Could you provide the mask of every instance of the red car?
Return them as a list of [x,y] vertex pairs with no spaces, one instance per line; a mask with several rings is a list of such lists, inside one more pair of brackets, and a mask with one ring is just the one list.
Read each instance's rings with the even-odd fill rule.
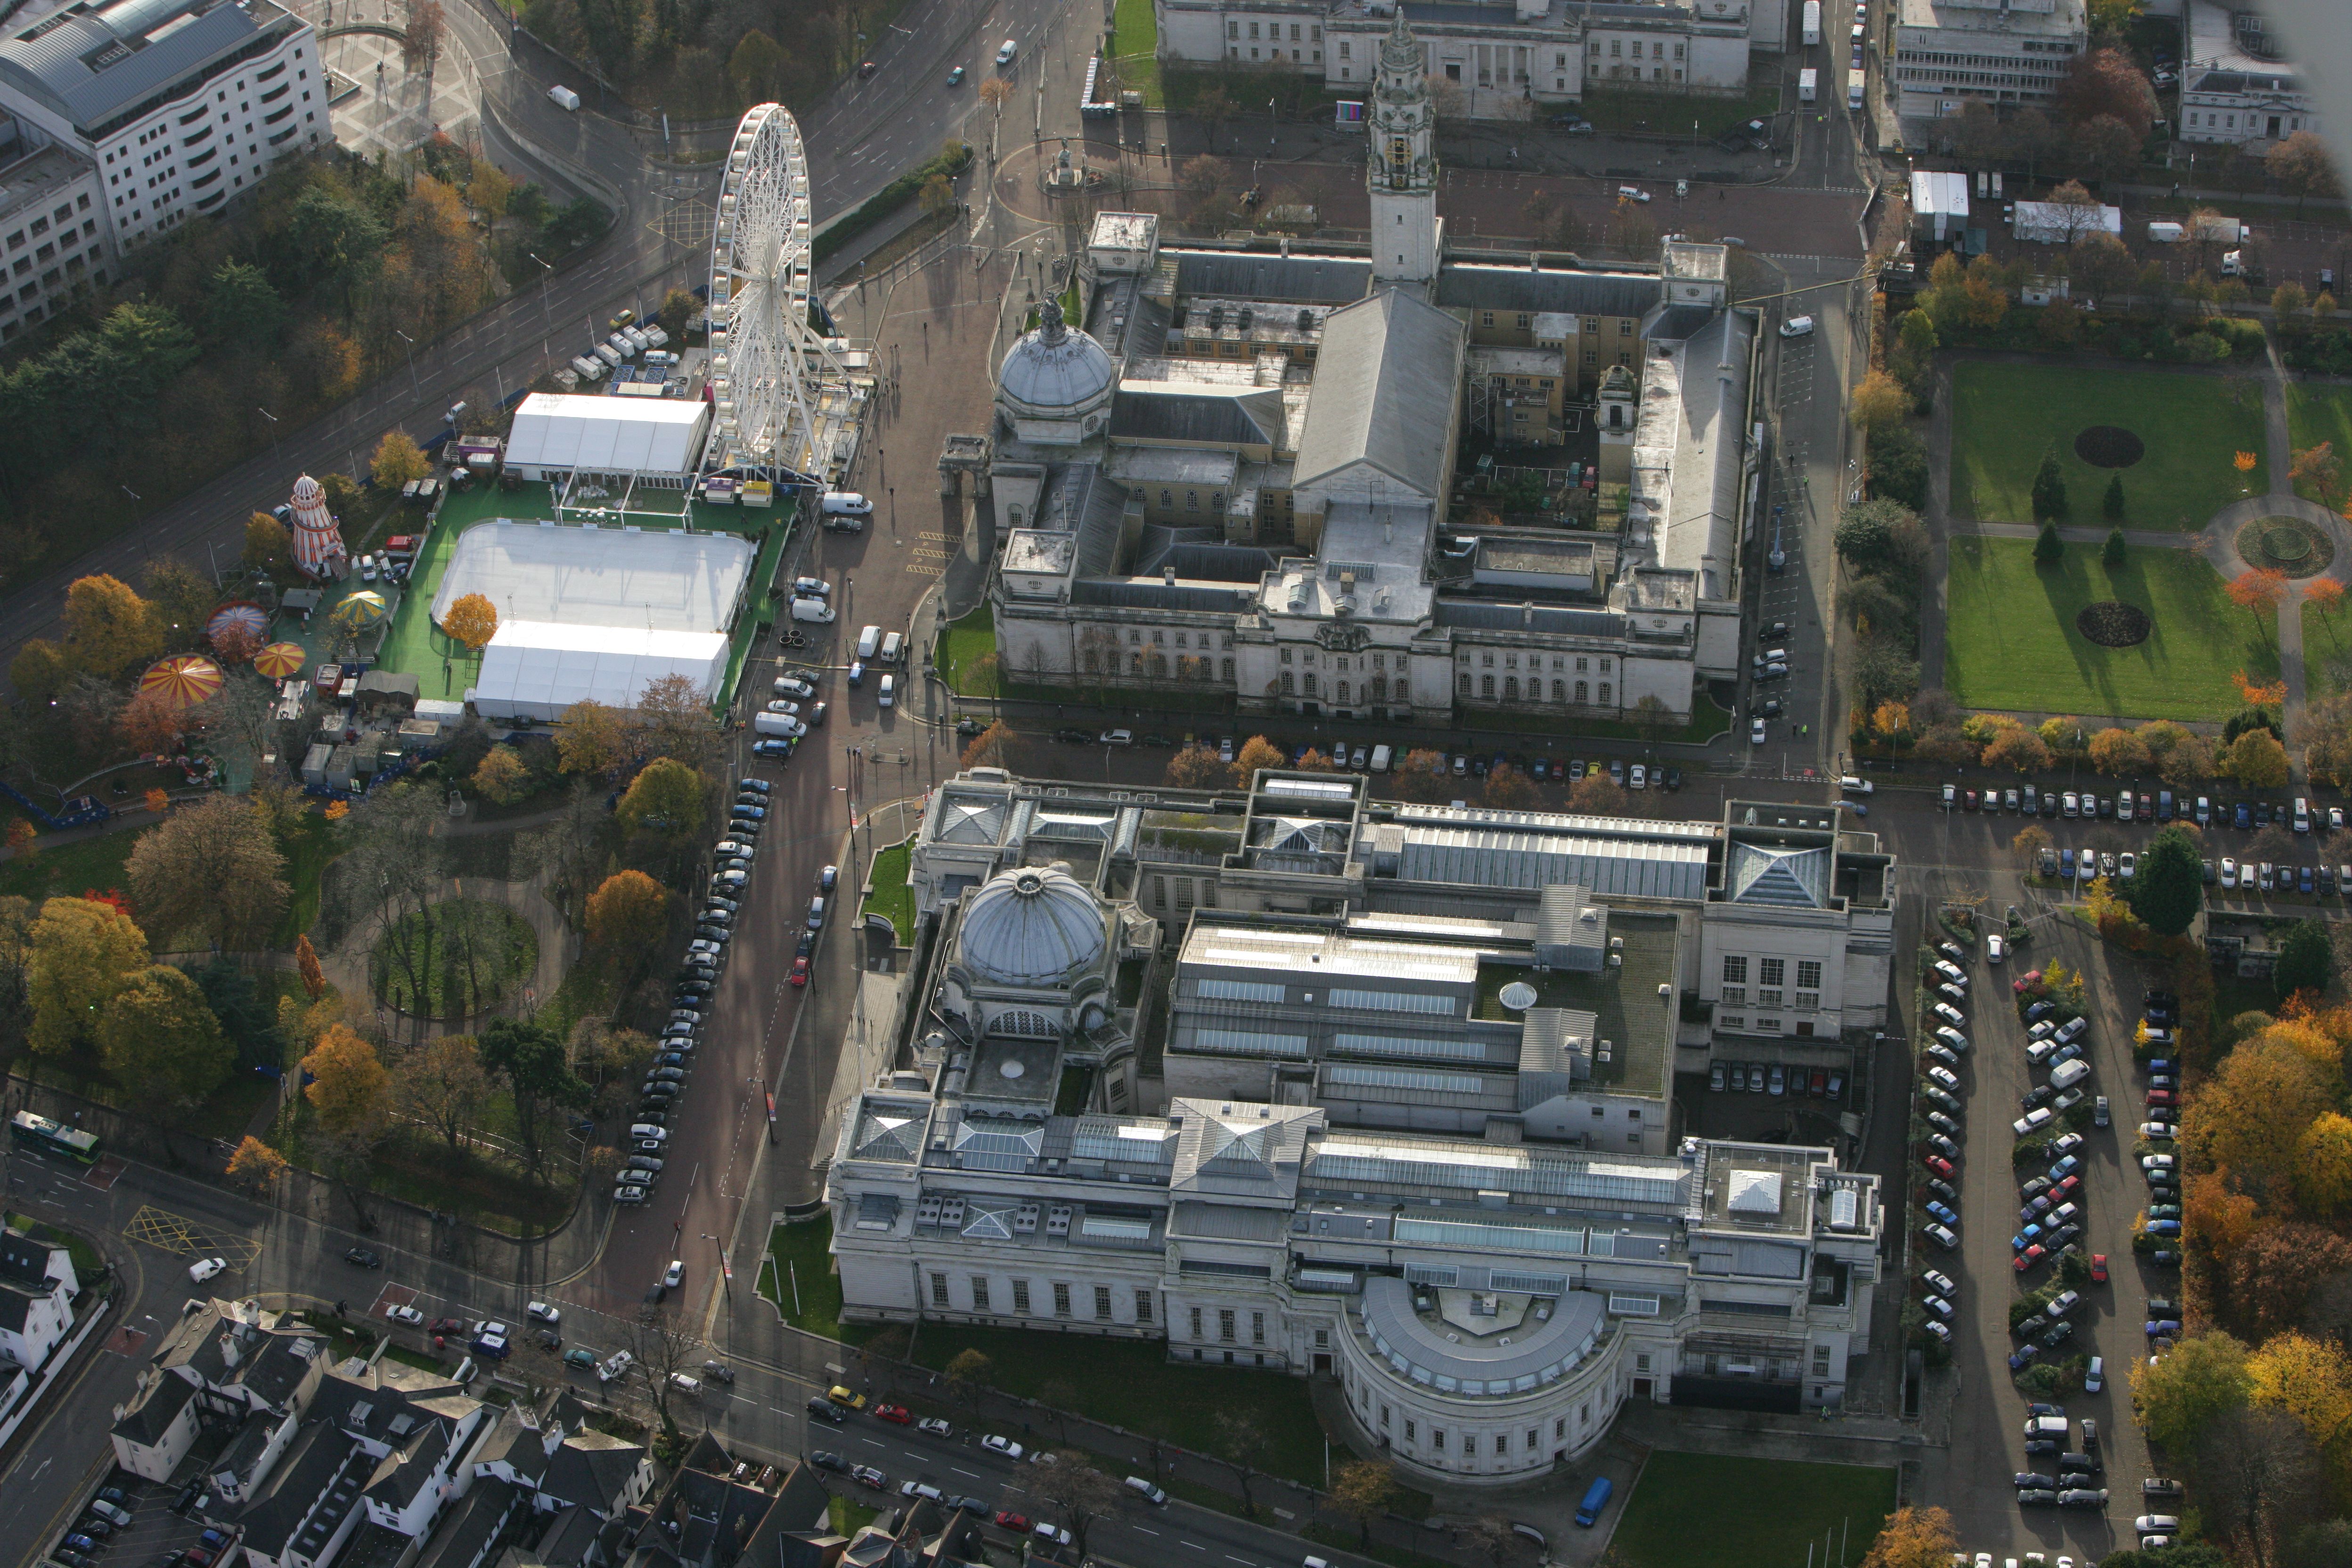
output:
[[2109,1279],[2107,1255],[2093,1254],[2090,1260],[2091,1279],[2095,1283],[2107,1283]]
[[1026,1534],[1031,1528],[1031,1521],[1025,1516],[1007,1510],[997,1512],[993,1517],[993,1523],[1000,1528],[1019,1534]]
[[796,987],[804,987],[809,984],[811,970],[809,958],[803,955],[795,958],[788,975],[789,984]]
[[466,1321],[453,1318],[440,1318],[431,1321],[428,1331],[431,1334],[463,1333],[467,1326]]
[[2042,977],[2042,972],[2037,969],[2021,975],[2012,982],[2012,989],[2014,994],[2022,994],[2031,987],[2039,984]]
[[2146,1098],[2146,1104],[2150,1107],[2170,1107],[2178,1103],[2173,1091],[2167,1089],[2152,1089],[2147,1091]]
[[1955,1168],[1952,1163],[1939,1155],[1930,1153],[1924,1157],[1924,1163],[1927,1168],[1939,1176],[1948,1180],[1955,1174]]
[[875,1406],[872,1413],[875,1417],[887,1422],[902,1426],[911,1426],[913,1419],[911,1413],[906,1407],[888,1404],[881,1404]]
[[2050,1196],[2053,1205],[2065,1201],[2081,1187],[2081,1179],[2078,1173],[2070,1173],[2051,1189]]
[[2017,1254],[2013,1261],[2014,1271],[2021,1274],[2026,1272],[2045,1258],[2044,1248],[2038,1243],[2028,1247]]

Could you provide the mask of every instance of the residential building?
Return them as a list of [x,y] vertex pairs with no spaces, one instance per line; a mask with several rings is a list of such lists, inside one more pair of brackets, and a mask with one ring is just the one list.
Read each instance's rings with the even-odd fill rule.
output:
[[87,286],[104,285],[110,274],[110,239],[100,208],[104,197],[95,165],[22,120],[0,115],[0,343],[55,312]]
[[2071,60],[2087,47],[2086,0],[1898,0],[1892,74],[1898,91],[1896,114],[1924,134],[1924,122],[1957,115],[1972,100],[2000,109],[2027,106],[2048,109]]
[[[1393,66],[1375,85],[1367,170],[1375,239],[1367,249],[1182,249],[1160,244],[1150,215],[1104,214],[1077,279],[1094,331],[1076,329],[1052,300],[1001,364],[988,473],[1003,549],[989,586],[1003,666],[1021,679],[1115,703],[1176,688],[1229,690],[1240,710],[1447,724],[1486,710],[1617,720],[1649,704],[1687,718],[1705,681],[1736,678],[1741,655],[1738,539],[1757,500],[1748,416],[1757,346],[1754,313],[1728,308],[1726,248],[1671,239],[1654,272],[1448,258],[1438,213],[1430,98],[1411,66],[1415,37],[1400,15],[1383,37]],[[1600,436],[1594,529],[1482,523],[1474,537],[1450,531],[1456,455],[1465,434],[1557,441],[1573,400],[1586,399]]]
[[255,185],[276,159],[331,142],[327,75],[310,26],[274,0],[87,0],[48,12],[0,40],[0,107],[93,166],[102,184],[100,219],[110,256],[126,252]]
[[2284,58],[2284,42],[2262,10],[2198,0],[2188,0],[2186,63],[2182,71],[2179,138],[2184,141],[2240,146],[2257,153],[2301,130],[2319,131],[2321,120],[2298,68]]

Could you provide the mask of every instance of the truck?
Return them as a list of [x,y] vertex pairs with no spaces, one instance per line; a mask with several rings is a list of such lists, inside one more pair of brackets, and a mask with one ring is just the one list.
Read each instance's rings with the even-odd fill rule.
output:
[[2150,243],[2162,244],[2176,244],[2184,241],[2187,230],[2181,223],[2168,221],[2152,221],[2147,226],[2147,237]]
[[1858,111],[1862,109],[1864,101],[1864,84],[1858,73],[1848,82],[1847,100],[1848,111]]
[[1814,104],[1817,100],[1818,71],[1813,68],[1806,68],[1801,70],[1799,81],[1799,97],[1801,104]]
[[2252,237],[2251,230],[2242,221],[2232,217],[2210,217],[2197,223],[2195,236],[2199,242],[2239,246]]
[[1809,47],[1822,44],[1822,0],[1805,0],[1802,15],[1802,43]]
[[567,87],[557,85],[550,88],[547,95],[551,101],[567,111],[576,111],[580,109],[582,100],[577,93]]

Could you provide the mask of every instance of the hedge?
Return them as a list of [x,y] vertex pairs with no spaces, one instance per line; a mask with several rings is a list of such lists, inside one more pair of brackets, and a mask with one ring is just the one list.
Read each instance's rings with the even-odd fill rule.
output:
[[822,262],[845,246],[847,242],[916,196],[933,174],[944,174],[951,179],[971,164],[973,153],[971,144],[960,142],[922,164],[902,174],[817,237],[813,247],[813,260]]

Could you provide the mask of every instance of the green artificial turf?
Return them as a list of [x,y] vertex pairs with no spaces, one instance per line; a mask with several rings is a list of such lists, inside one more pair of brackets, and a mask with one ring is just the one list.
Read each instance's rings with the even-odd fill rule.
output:
[[1633,1568],[1805,1568],[1809,1560],[1818,1568],[1851,1568],[1863,1561],[1884,1520],[1897,1506],[1896,1472],[1891,1468],[1761,1459],[1662,1451],[1652,1455],[1624,1508],[1611,1542],[1614,1553]]
[[[2043,455],[2055,445],[2067,490],[2067,525],[2106,526],[2101,503],[2110,479],[2120,473],[2126,499],[2126,528],[2200,530],[2222,506],[2267,488],[2261,395],[2252,379],[2082,367],[1963,363],[1955,369],[1950,501],[1954,516],[2014,522],[2033,521],[2030,489]],[[2137,434],[2147,448],[2140,461],[2119,471],[2095,468],[2075,457],[2072,443],[2082,429],[2105,424]],[[2256,454],[2256,467],[2242,475],[2232,462],[2240,450]]]
[[[2035,565],[2031,541],[1965,536],[1950,543],[1945,685],[1963,706],[1979,709],[2132,718],[2220,719],[2244,705],[2231,677],[2241,669],[2258,682],[2276,678],[2275,632],[2228,601],[2221,580],[2201,558],[2185,552],[2134,547],[2113,573],[2103,565],[2096,547],[2074,545],[2051,568]],[[2110,598],[2132,604],[2150,614],[2154,630],[2144,644],[2121,649],[2095,646],[2075,628],[2074,617],[2085,605]]]

